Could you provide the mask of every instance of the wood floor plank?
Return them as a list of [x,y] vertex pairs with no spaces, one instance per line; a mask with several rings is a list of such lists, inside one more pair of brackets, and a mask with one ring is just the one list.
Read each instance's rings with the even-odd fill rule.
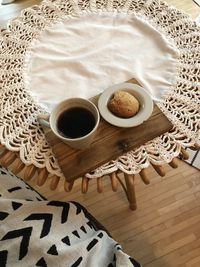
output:
[[190,260],[194,259],[199,256],[200,248],[200,239],[199,239],[187,244],[178,249],[175,250],[167,254],[162,257],[157,258],[157,259],[147,263],[148,259],[144,260],[144,262],[146,262],[144,266],[147,267],[171,267],[186,266],[186,262],[187,262]]

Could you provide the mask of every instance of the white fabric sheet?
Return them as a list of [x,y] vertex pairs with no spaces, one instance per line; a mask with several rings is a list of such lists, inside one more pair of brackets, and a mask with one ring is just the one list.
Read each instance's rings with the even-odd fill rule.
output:
[[123,82],[134,77],[147,89],[155,100],[161,100],[163,93],[170,89],[176,75],[176,65],[178,53],[169,41],[145,21],[132,15],[112,13],[86,13],[79,16],[69,18],[62,22],[55,24],[51,27],[45,30],[40,37],[32,46],[28,60],[28,72],[25,76],[28,88],[37,101],[49,110],[58,102],[70,97],[78,97],[89,98],[101,92],[111,85]]

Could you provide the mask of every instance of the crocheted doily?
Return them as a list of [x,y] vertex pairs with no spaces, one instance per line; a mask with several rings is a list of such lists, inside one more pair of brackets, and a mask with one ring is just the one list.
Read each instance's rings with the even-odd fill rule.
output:
[[21,160],[26,164],[33,164],[37,167],[41,168],[46,167],[49,173],[62,176],[61,172],[50,148],[47,143],[43,132],[36,119],[38,114],[45,112],[42,107],[37,104],[25,88],[24,75],[25,63],[31,46],[44,30],[56,23],[70,16],[87,12],[115,12],[133,14],[143,20],[146,21],[172,43],[179,52],[178,65],[174,81],[168,93],[163,96],[163,101],[157,103],[161,109],[174,125],[172,130],[160,136],[140,147],[121,156],[117,159],[107,163],[92,172],[87,174],[88,178],[98,177],[112,172],[118,169],[130,174],[137,173],[143,168],[149,167],[150,162],[157,165],[163,164],[169,162],[180,153],[181,146],[188,147],[194,144],[200,138],[200,93],[199,89],[200,81],[200,28],[185,14],[172,7],[169,7],[166,3],[155,0],[81,0],[74,1],[72,0],[67,1],[63,0],[52,0],[50,1],[43,1],[40,5],[29,8],[23,11],[20,17],[11,21],[6,30],[1,30],[0,39],[0,65],[1,69],[0,76],[0,94],[1,98],[0,107],[0,140],[10,151],[19,151]]

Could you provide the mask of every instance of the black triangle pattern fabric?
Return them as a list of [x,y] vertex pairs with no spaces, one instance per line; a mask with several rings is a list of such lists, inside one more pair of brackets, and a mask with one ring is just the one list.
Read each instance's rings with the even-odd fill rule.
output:
[[81,226],[80,228],[84,233],[88,233],[87,232],[84,226]]
[[16,210],[24,204],[18,202],[12,201],[12,204],[13,210]]
[[8,240],[8,239],[12,240],[16,238],[19,238],[19,260],[20,260],[24,257],[25,257],[28,251],[28,249],[30,238],[32,231],[32,227],[28,227],[24,228],[18,229],[11,231],[7,232],[7,234],[0,240]]
[[1,211],[0,214],[0,220],[3,221],[9,214],[10,213],[6,212]]
[[[0,267],[16,267],[27,266],[50,267],[60,266],[61,267],[91,267],[96,266],[97,261],[99,267],[112,266],[118,267],[117,262],[123,259],[126,263],[125,267],[141,267],[134,259],[124,253],[118,243],[110,237],[106,230],[96,220],[83,206],[76,202],[47,201],[38,195],[19,179],[13,176],[5,180],[11,179],[11,184],[5,186],[5,190],[0,191],[0,224],[4,226],[0,228]],[[25,192],[25,197],[22,199],[22,192]],[[16,179],[16,184],[12,182]],[[20,195],[20,199],[15,197]],[[0,184],[1,182],[1,173],[0,175]]]
[[72,232],[76,237],[80,238],[80,236],[77,230],[75,230]]
[[130,262],[132,263],[134,267],[141,267],[141,265],[134,259],[130,257],[129,258]]
[[86,251],[90,251],[98,242],[98,239],[94,238],[88,245],[86,249],[88,250]]
[[36,264],[36,266],[41,267],[48,267],[44,258],[42,258],[44,257],[40,258]]
[[76,267],[80,266],[81,263],[83,259],[83,257],[79,257],[71,266],[72,267]]
[[58,251],[57,250],[56,245],[54,245],[46,252],[49,254],[54,255],[58,255]]
[[24,221],[37,220],[37,221],[42,220],[43,222],[41,231],[40,238],[42,238],[49,234],[49,233],[51,226],[53,214],[47,213],[34,213],[28,216],[28,217],[24,219]]
[[60,240],[67,245],[70,246],[71,246],[70,240],[68,236],[67,236],[63,238]]
[[100,232],[98,235],[98,237],[102,238],[103,236],[103,232]]
[[7,260],[8,252],[7,250],[2,250],[4,251],[0,251],[0,265],[1,267],[5,267],[6,265]]
[[56,201],[51,201],[46,205],[57,206],[55,207],[60,207],[62,208],[61,219],[61,223],[65,223],[67,221],[69,209],[69,203],[67,203]]
[[93,229],[93,225],[91,221],[88,221],[87,223],[90,228]]
[[9,193],[22,189],[20,186],[15,186],[17,187],[10,188],[9,187],[8,192],[11,192]]

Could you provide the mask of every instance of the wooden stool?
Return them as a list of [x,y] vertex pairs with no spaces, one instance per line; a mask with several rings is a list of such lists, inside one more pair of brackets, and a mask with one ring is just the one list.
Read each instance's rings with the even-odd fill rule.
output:
[[[37,185],[41,186],[44,185],[49,176],[49,174],[46,168],[40,169],[37,168],[33,165],[26,166],[20,159],[18,153],[7,150],[4,146],[0,144],[0,164],[4,167],[9,168],[15,175],[23,171],[24,173],[24,179],[28,181],[37,175]],[[132,174],[127,174],[119,171],[109,174],[111,185],[113,192],[117,192],[119,185],[122,187],[125,193],[128,200],[130,209],[133,210],[137,209],[136,198],[134,181],[136,176]],[[85,176],[82,176],[81,191],[83,194],[87,193],[90,179]],[[60,177],[55,176],[51,177],[50,188],[52,190],[56,190],[60,181]],[[142,169],[139,174],[139,176],[142,180],[144,184],[149,185],[150,181],[146,173],[146,169]],[[161,177],[165,176],[165,171],[163,166],[153,165],[152,166],[157,174],[161,176]],[[104,176],[96,178],[97,184],[97,192],[102,193],[103,191],[103,182]],[[75,180],[69,182],[66,180],[64,184],[64,190],[67,192],[71,191],[75,182]],[[189,156],[187,152],[184,148],[181,147],[180,158],[188,159]],[[167,163],[173,168],[178,168],[177,158],[175,158],[171,162]],[[199,145],[195,144],[191,149],[195,150],[199,150]]]

